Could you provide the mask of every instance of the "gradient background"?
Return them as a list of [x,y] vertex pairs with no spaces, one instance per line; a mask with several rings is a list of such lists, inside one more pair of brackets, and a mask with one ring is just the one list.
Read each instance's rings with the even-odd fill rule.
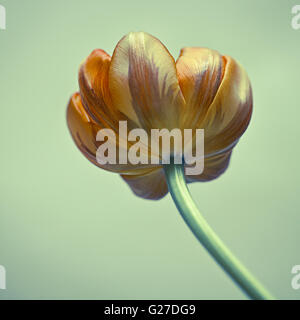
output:
[[214,48],[239,60],[247,70],[253,85],[254,97],[254,112],[250,126],[233,153],[231,164],[227,172],[216,181],[190,185],[191,191],[199,207],[211,225],[231,249],[279,299],[300,299],[300,292],[291,288],[291,267],[300,263],[300,208],[299,185],[300,91],[299,84],[300,54],[300,32],[291,28],[291,7],[298,3],[294,1],[228,0],[143,1],[55,0],[1,0],[7,11],[7,31],[0,31],[0,133],[1,145],[0,168],[0,262],[7,269],[7,290],[0,290],[0,299],[68,299],[241,299],[246,298],[199,244],[182,220],[169,195],[159,202],[147,201],[136,197],[118,175],[103,171],[89,163],[76,148],[70,137],[65,120],[66,105],[71,94],[77,90],[77,71],[80,63],[94,48],[102,48],[111,54],[118,40],[129,31],[146,31],[160,38],[176,59],[182,46],[204,46]]

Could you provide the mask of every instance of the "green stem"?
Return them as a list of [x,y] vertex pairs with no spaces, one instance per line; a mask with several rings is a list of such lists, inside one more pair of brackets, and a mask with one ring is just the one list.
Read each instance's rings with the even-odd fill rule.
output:
[[197,208],[186,185],[184,173],[184,166],[179,164],[170,164],[164,165],[164,169],[170,193],[181,215],[189,227],[196,237],[212,256],[251,299],[275,299],[262,285],[231,252],[224,244],[216,234],[210,227]]

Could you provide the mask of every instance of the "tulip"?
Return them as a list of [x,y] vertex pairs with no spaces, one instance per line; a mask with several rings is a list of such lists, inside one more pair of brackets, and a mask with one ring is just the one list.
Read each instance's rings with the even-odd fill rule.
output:
[[[162,42],[145,32],[135,32],[124,36],[117,45],[111,58],[103,49],[95,49],[81,65],[79,71],[79,84],[80,90],[71,97],[67,111],[67,122],[74,142],[87,159],[100,168],[118,173],[128,184],[136,195],[148,199],[160,199],[170,191],[176,205],[184,219],[195,235],[219,263],[250,297],[260,299],[267,299],[272,297],[252,276],[223,244],[210,228],[195,206],[186,186],[186,182],[209,181],[218,177],[227,169],[233,149],[249,124],[252,112],[252,92],[249,79],[243,67],[231,57],[207,48],[193,47],[182,49],[176,62]],[[97,149],[101,144],[96,138],[99,129],[111,129],[118,136],[118,121],[126,121],[129,129],[142,128],[148,133],[151,129],[204,129],[204,170],[201,175],[184,176],[184,165],[142,164],[134,165],[130,163],[100,164],[96,158]],[[117,138],[116,143],[117,150],[124,146]],[[131,144],[126,140],[124,144]],[[152,153],[148,149],[144,152]]]
[[140,32],[128,34],[120,40],[111,57],[101,49],[94,50],[80,67],[79,76],[80,93],[75,93],[70,99],[67,115],[68,125],[76,145],[91,162],[104,169],[119,173],[136,195],[150,199],[158,199],[164,196],[168,191],[165,175],[161,164],[154,165],[100,165],[96,160],[96,151],[100,144],[96,139],[97,132],[102,128],[111,128],[118,134],[118,121],[125,120],[130,125],[129,129],[140,127],[148,131],[152,128],[166,128],[170,130],[174,128],[189,129],[203,128],[205,136],[205,155],[204,172],[200,175],[187,177],[188,182],[212,180],[221,175],[228,166],[233,147],[247,127],[252,113],[252,96],[250,83],[246,72],[235,60],[228,56],[223,56],[216,51],[205,48],[183,48],[176,62],[163,44],[157,39],[146,33]]

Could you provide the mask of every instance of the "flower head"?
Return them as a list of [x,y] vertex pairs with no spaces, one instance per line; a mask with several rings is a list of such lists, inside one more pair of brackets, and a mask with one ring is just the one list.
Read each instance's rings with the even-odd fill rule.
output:
[[[94,50],[81,65],[79,72],[79,82],[80,92],[73,94],[69,102],[67,113],[67,121],[72,136],[78,148],[91,162],[100,167],[120,174],[136,195],[150,199],[159,199],[169,191],[161,164],[100,164],[96,158],[97,149],[102,143],[96,139],[98,130],[106,128],[111,129],[118,135],[118,121],[127,121],[128,129],[142,128],[148,131],[152,129],[204,129],[204,147],[205,151],[204,170],[200,175],[186,177],[188,182],[199,181],[208,181],[216,178],[226,170],[234,146],[247,127],[252,113],[252,94],[249,79],[244,69],[232,58],[210,49],[197,47],[182,49],[176,61],[162,43],[154,37],[144,32],[128,33],[119,41],[111,57],[101,49]],[[123,142],[116,139],[116,148],[123,148]],[[150,153],[152,150],[143,150]],[[126,145],[131,143],[126,141]]]

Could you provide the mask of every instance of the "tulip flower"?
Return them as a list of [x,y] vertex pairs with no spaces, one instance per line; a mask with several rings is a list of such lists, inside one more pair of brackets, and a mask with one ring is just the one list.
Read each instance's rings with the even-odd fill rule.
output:
[[[272,297],[240,262],[232,254],[210,228],[196,207],[187,188],[186,183],[212,180],[220,176],[227,169],[233,149],[249,124],[252,112],[252,92],[249,79],[243,67],[231,57],[207,48],[197,47],[183,48],[176,62],[162,42],[145,32],[128,33],[120,40],[111,56],[101,49],[94,50],[80,66],[79,75],[79,91],[71,97],[67,111],[67,122],[74,142],[87,159],[100,168],[120,174],[136,195],[148,199],[160,199],[170,191],[176,205],[187,224],[195,235],[217,261],[251,298],[260,299],[267,299]],[[118,128],[119,121],[126,121],[129,131],[142,127],[147,133],[154,129],[204,129],[204,171],[198,175],[185,175],[184,164],[164,164],[160,162],[156,164],[136,164],[119,162],[115,164],[106,163],[102,164],[97,161],[97,151],[103,142],[97,140],[97,132],[102,129],[108,129],[121,139],[114,140],[117,153],[125,146],[132,145],[131,141],[123,141]],[[141,151],[149,155],[153,151],[146,145]],[[192,148],[196,145],[193,139]]]

